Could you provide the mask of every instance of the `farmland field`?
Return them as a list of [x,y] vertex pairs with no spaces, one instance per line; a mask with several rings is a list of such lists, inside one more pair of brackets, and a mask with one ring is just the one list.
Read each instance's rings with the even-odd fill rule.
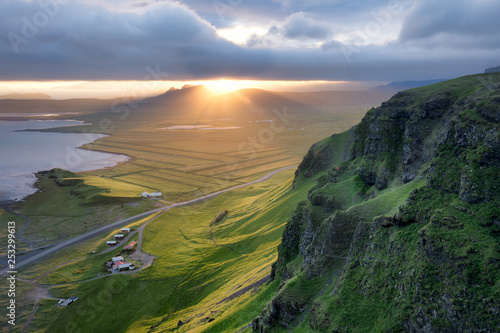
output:
[[[273,130],[277,125],[270,122],[254,123],[245,125],[240,122],[223,122],[224,126],[238,125],[242,129],[204,131],[200,130],[145,130],[141,128],[133,130],[127,125],[127,131],[116,130],[113,135],[84,146],[85,148],[132,156],[131,162],[110,169],[82,174],[82,178],[85,182],[96,176],[112,179],[107,185],[111,195],[120,195],[120,184],[137,187],[137,195],[143,192],[138,189],[159,191],[166,194],[168,199],[175,202],[194,198],[201,192],[216,191],[256,179],[267,172],[288,166],[297,165],[311,144],[323,137],[334,133],[329,122],[304,120],[297,117],[283,131]],[[349,125],[356,123],[363,114],[353,114]],[[221,123],[213,122],[214,126],[222,126]]]
[[79,174],[84,182],[101,188],[105,196],[119,198],[136,198],[144,191],[161,191],[169,202],[177,202],[197,197],[201,193],[209,193],[254,180],[267,172],[288,166],[297,165],[311,144],[326,136],[341,132],[359,122],[369,107],[378,105],[386,96],[382,93],[358,92],[276,93],[255,89],[243,90],[216,97],[201,86],[169,92],[140,102],[118,104],[114,101],[109,101],[109,108],[101,107],[93,113],[86,113],[76,118],[92,125],[48,130],[53,131],[106,133],[110,135],[82,147],[88,149],[131,156],[131,161],[109,169]]

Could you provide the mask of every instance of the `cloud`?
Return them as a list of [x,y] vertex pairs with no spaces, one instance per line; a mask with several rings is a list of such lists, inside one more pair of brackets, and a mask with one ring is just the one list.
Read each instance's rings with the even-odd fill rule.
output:
[[[405,17],[400,37],[390,42],[357,44],[355,37],[352,43],[336,39],[337,29],[342,23],[340,16],[356,15],[356,24],[363,28],[367,22],[379,22],[370,14],[374,10],[388,5],[381,1],[362,10],[361,1],[347,2],[306,1],[303,5],[315,11],[286,12],[300,3],[292,0],[287,10],[276,2],[220,0],[227,4],[232,3],[232,10],[221,16],[232,25],[241,13],[241,20],[252,21],[257,14],[256,5],[262,4],[271,10],[256,20],[260,22],[272,16],[275,27],[266,36],[253,36],[248,47],[238,46],[218,36],[216,24],[211,21],[212,16],[220,20],[211,1],[189,1],[182,3],[169,1],[127,0],[122,8],[114,1],[83,0],[77,3],[67,1],[49,11],[41,7],[38,1],[24,1],[5,0],[0,2],[0,30],[4,33],[0,41],[0,80],[141,80],[153,71],[169,73],[159,79],[172,80],[198,80],[222,77],[248,79],[304,80],[370,80],[383,81],[442,78],[481,72],[487,67],[496,66],[500,58],[499,31],[491,17],[499,5],[485,0],[469,8],[462,0],[450,18],[443,9],[441,13],[430,1],[420,0],[406,17],[405,12],[393,16],[394,23]],[[421,28],[416,22],[423,12],[429,14]],[[12,34],[20,36],[17,46],[19,52],[14,52]],[[490,29],[472,26],[475,21],[485,23]],[[460,18],[459,22],[453,23],[453,17]],[[383,30],[395,25],[380,26]],[[54,3],[58,0],[48,0],[44,3]],[[249,15],[244,8],[252,8]],[[316,46],[324,41],[323,48]],[[466,12],[474,14],[470,19]],[[147,5],[133,6],[142,2]],[[430,30],[425,25],[434,26]]]
[[281,22],[274,21],[266,33],[262,34],[255,34],[251,35],[246,44],[249,48],[291,49],[310,48],[317,48],[318,42],[323,42],[329,38],[332,34],[333,25],[316,19],[310,13],[298,12],[287,17]]
[[210,22],[215,28],[227,28],[236,24],[251,25],[259,24],[265,26],[272,20],[280,20],[287,16],[287,13],[283,12],[280,4],[273,1],[265,0],[212,0],[208,1],[204,0],[183,0],[182,2],[195,11],[202,17]]
[[49,78],[70,75],[92,77],[100,73],[109,73],[115,76],[126,78],[136,75],[149,64],[168,62],[178,67],[182,67],[182,56],[190,49],[198,49],[201,53],[203,48],[217,47],[222,48],[230,47],[229,43],[219,38],[211,25],[181,4],[168,2],[157,3],[134,11],[118,12],[99,6],[70,3],[53,6],[51,14],[35,2],[4,1],[0,5],[0,31],[8,31],[7,36],[0,41],[1,56],[0,71],[2,76],[12,78],[16,76]]
[[317,21],[308,14],[303,12],[297,12],[288,17],[282,24],[274,25],[269,31],[270,34],[280,34],[290,39],[325,39],[331,35],[331,27],[326,23]]
[[498,16],[500,12],[500,2],[493,0],[444,0],[440,1],[430,0],[420,0],[415,3],[413,8],[405,19],[399,38],[403,42],[419,40],[431,38],[438,35],[451,35],[474,36],[494,35],[498,37],[500,30],[500,21]]

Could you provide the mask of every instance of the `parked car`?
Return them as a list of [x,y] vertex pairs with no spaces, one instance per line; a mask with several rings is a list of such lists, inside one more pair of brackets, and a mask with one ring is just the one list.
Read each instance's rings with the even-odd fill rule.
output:
[[73,302],[79,299],[77,298],[79,297],[73,296],[72,296],[67,299],[72,302]]

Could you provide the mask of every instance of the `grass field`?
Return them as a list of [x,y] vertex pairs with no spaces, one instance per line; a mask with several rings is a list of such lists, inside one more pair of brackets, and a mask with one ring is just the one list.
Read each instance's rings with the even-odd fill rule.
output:
[[[270,266],[276,259],[276,248],[280,241],[282,230],[297,203],[305,198],[310,185],[306,184],[298,190],[291,190],[292,171],[284,171],[265,182],[223,194],[211,200],[196,205],[172,209],[149,224],[144,233],[143,250],[157,257],[152,267],[133,275],[104,277],[98,280],[51,288],[52,295],[58,297],[79,296],[80,300],[66,309],[57,309],[49,300],[42,303],[53,311],[44,310],[44,317],[37,315],[32,323],[35,332],[63,332],[75,325],[90,331],[112,331],[147,332],[151,326],[157,325],[156,331],[176,331],[179,320],[185,323],[178,331],[205,331],[234,331],[250,322],[260,309],[267,298],[265,294],[276,290],[275,284],[251,285],[270,274]],[[101,247],[106,237],[100,237],[91,241],[76,252],[70,249],[65,250],[58,255],[21,273],[21,277],[32,278],[42,273],[48,267],[54,267],[72,258],[80,259],[62,266],[38,282],[55,284],[76,281],[97,275],[102,268],[102,262],[111,255],[91,255],[90,250]],[[220,210],[229,209],[228,216],[210,230],[209,222]],[[118,313],[124,320],[112,322],[106,319]],[[141,302],[136,301],[140,294]]]
[[[102,186],[110,191],[110,195],[121,195],[121,187],[128,186],[139,193],[150,188],[167,194],[170,201],[180,201],[194,198],[198,193],[219,190],[240,184],[242,178],[246,181],[257,179],[259,175],[283,167],[298,164],[307,148],[320,137],[326,134],[318,128],[325,126],[320,122],[311,124],[307,121],[295,121],[294,130],[273,131],[269,123],[259,123],[236,130],[216,131],[186,130],[156,130],[144,131],[144,129],[129,130],[124,133],[117,131],[111,136],[85,146],[86,148],[128,155],[133,158],[131,162],[114,168],[82,175],[83,181],[95,183],[96,175],[113,181],[102,182]],[[224,122],[225,126],[242,124]]]

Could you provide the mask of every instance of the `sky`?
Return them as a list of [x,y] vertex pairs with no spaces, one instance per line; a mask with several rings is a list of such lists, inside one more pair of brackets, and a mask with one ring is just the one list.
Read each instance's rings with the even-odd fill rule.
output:
[[500,65],[500,0],[289,0],[187,0],[183,1],[157,0],[1,0],[0,8],[0,92],[45,90],[54,92],[97,91],[117,91],[140,86],[157,89],[188,82],[215,83],[222,90],[236,84],[235,79],[247,84],[287,82],[296,88],[313,82],[315,87],[336,87],[341,82],[346,84],[414,80],[442,79],[482,72],[487,68]]

